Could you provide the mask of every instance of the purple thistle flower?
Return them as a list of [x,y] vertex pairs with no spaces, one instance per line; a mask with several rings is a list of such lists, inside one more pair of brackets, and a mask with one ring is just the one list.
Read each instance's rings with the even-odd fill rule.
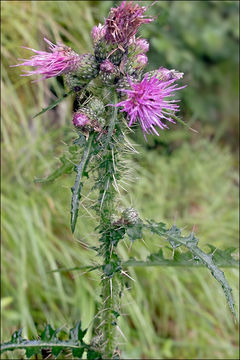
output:
[[43,40],[49,44],[49,48],[51,52],[39,51],[29,48],[23,47],[32,51],[37,54],[28,59],[17,59],[25,61],[23,63],[15,65],[11,65],[11,67],[22,66],[29,66],[36,67],[36,70],[28,71],[24,70],[25,74],[21,74],[21,76],[29,76],[33,75],[38,74],[42,75],[42,78],[35,81],[37,81],[53,77],[68,73],[76,70],[79,64],[81,57],[76,53],[72,49],[60,44],[55,45],[47,39],[45,38]]
[[171,111],[173,115],[177,111],[179,111],[179,106],[175,103],[181,100],[168,100],[167,98],[174,95],[174,91],[182,89],[187,86],[177,87],[177,84],[173,84],[175,79],[164,81],[159,80],[155,75],[149,79],[147,73],[141,82],[137,83],[132,82],[130,78],[127,78],[132,89],[118,89],[126,94],[128,98],[112,106],[123,107],[121,112],[126,111],[129,122],[129,127],[138,120],[144,132],[144,136],[149,133],[159,135],[155,127],[156,126],[163,130],[169,127],[162,121],[165,120],[175,123],[171,116]]
[[82,112],[76,112],[75,114],[74,112],[72,123],[73,121],[73,125],[77,127],[82,127],[88,124],[89,122],[90,124],[90,120],[87,115],[86,115]]
[[105,22],[105,26],[106,32],[104,37],[107,42],[124,46],[127,47],[137,32],[139,27],[143,24],[153,21],[153,18],[145,18],[144,14],[146,10],[146,7],[141,7],[137,4],[134,4],[133,1],[128,2],[123,1],[121,5],[116,8],[112,8],[108,17]]
[[104,36],[106,31],[105,26],[99,23],[99,25],[98,26],[94,26],[91,33],[93,40],[94,44],[95,44]]

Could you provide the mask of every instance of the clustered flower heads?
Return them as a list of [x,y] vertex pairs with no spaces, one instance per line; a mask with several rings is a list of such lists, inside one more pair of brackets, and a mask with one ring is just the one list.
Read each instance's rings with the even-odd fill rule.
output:
[[[80,55],[68,47],[61,44],[55,45],[45,38],[44,39],[49,46],[50,52],[31,50],[36,54],[28,60],[22,58],[23,62],[13,66],[32,66],[34,70],[25,72],[22,76],[41,75],[41,79],[64,75],[66,85],[77,94],[87,87],[88,95],[95,97],[95,106],[91,108],[92,103],[85,100],[79,102],[78,108],[73,115],[73,125],[79,130],[86,134],[86,130],[102,132],[106,130],[107,122],[103,120],[107,115],[108,106],[122,107],[120,111],[126,114],[129,127],[139,121],[144,134],[159,134],[156,128],[163,130],[168,127],[166,122],[174,122],[174,115],[179,109],[178,100],[171,99],[177,91],[186,86],[178,86],[175,82],[183,77],[183,73],[161,67],[155,71],[143,72],[149,60],[146,54],[150,48],[147,40],[136,36],[140,26],[152,22],[155,18],[145,15],[147,8],[132,1],[123,1],[119,7],[111,8],[109,14],[104,23],[93,27],[91,35],[93,41],[94,53]],[[112,93],[117,91],[120,101],[114,104],[109,104],[109,99],[104,101],[106,92],[103,88],[112,89]]]

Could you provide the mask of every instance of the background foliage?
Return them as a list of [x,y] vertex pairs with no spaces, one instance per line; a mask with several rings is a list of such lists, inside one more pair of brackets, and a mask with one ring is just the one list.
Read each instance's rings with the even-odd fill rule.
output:
[[[1,3],[2,17],[2,164],[3,168],[2,187],[2,310],[2,340],[6,340],[16,328],[23,327],[23,334],[36,334],[36,326],[50,322],[54,328],[65,324],[68,329],[81,317],[84,328],[88,326],[95,312],[95,300],[98,296],[99,273],[84,274],[80,272],[48,273],[55,268],[87,265],[95,256],[82,242],[92,245],[98,240],[93,233],[94,219],[87,209],[81,213],[75,236],[71,234],[69,222],[70,187],[74,180],[72,176],[65,177],[51,184],[33,184],[34,178],[49,174],[52,167],[59,164],[58,158],[66,149],[64,143],[70,143],[74,135],[71,126],[71,114],[73,99],[69,98],[40,118],[32,119],[37,112],[63,93],[61,78],[32,84],[29,78],[19,77],[20,68],[9,68],[16,60],[31,55],[21,45],[39,49],[44,47],[43,36],[53,41],[62,41],[80,53],[91,51],[90,29],[106,16],[109,8],[115,4],[110,1],[5,1]],[[178,125],[171,126],[172,131],[162,132],[160,137],[151,137],[146,144],[139,128],[131,136],[141,154],[135,156],[133,168],[139,179],[130,185],[125,205],[132,205],[140,210],[141,217],[177,223],[189,232],[193,224],[203,246],[209,242],[221,248],[237,245],[238,223],[238,181],[236,165],[238,92],[238,1],[161,1],[149,9],[150,14],[158,15],[158,20],[142,28],[141,35],[150,40],[149,69],[165,66],[185,72],[183,83],[189,85],[182,93],[182,116],[199,134],[192,133]],[[137,281],[129,283],[131,290],[125,293],[123,308],[124,314],[120,326],[128,341],[119,336],[124,358],[238,358],[238,336],[221,290],[205,269],[131,268],[130,275]],[[162,245],[154,236],[145,239],[145,243],[136,241],[131,249],[128,242],[123,243],[120,251],[124,260],[133,255],[142,259]],[[238,270],[228,269],[226,275],[237,301]]]

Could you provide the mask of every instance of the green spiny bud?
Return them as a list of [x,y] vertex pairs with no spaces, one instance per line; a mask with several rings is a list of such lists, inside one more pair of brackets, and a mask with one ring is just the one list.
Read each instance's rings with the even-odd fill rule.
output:
[[92,110],[94,114],[94,116],[98,116],[103,114],[105,110],[104,104],[100,99],[96,97],[92,97],[88,103],[88,108]]
[[81,59],[75,75],[81,79],[91,79],[95,78],[98,74],[99,70],[99,64],[97,63],[95,58],[94,55],[90,54],[83,54],[81,57]]
[[81,90],[81,88],[89,82],[89,79],[84,79],[80,78],[76,75],[72,73],[67,73],[69,74],[64,75],[64,82],[67,87],[72,90],[76,91],[76,92]]
[[128,224],[135,225],[141,223],[141,219],[140,219],[138,214],[136,210],[135,209],[131,207],[132,208],[128,208],[122,212],[122,217]]
[[102,39],[98,41],[95,47],[95,57],[97,61],[97,62],[102,63],[105,59],[109,59],[114,65],[119,65],[121,61],[122,57],[124,53],[121,49],[119,49],[117,44],[108,43],[103,39]]

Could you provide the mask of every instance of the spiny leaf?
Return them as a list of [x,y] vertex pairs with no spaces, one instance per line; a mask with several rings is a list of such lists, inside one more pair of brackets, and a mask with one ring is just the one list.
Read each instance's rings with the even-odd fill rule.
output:
[[59,355],[62,350],[71,350],[74,357],[81,359],[83,354],[85,350],[92,350],[91,347],[83,342],[83,337],[85,336],[87,329],[82,331],[81,326],[81,322],[78,322],[75,327],[70,330],[68,339],[63,341],[56,337],[58,330],[54,330],[50,325],[47,325],[41,334],[40,339],[36,340],[32,340],[24,339],[21,334],[22,330],[15,331],[11,338],[12,339],[8,342],[1,344],[1,353],[7,351],[11,351],[19,349],[25,350],[27,358],[31,358],[34,355],[40,354],[41,350],[49,349],[55,357]]
[[73,92],[72,90],[70,91],[62,96],[62,97],[57,99],[57,100],[53,102],[47,107],[43,109],[32,118],[35,118],[41,115],[47,111],[54,108],[56,106],[68,96]]
[[53,338],[55,339],[56,337],[56,335],[58,331],[59,330],[55,330],[51,327],[52,326],[48,324],[43,331],[40,336],[41,338],[41,340],[46,341],[52,340]]
[[91,156],[91,148],[93,137],[94,136],[90,135],[89,139],[85,146],[84,152],[80,163],[79,164],[76,168],[76,172],[77,172],[75,183],[71,190],[72,190],[71,214],[71,227],[72,233],[74,232],[78,215],[80,197],[81,197],[82,182],[81,181],[86,165],[89,160]]
[[134,241],[138,239],[141,239],[142,237],[142,229],[143,227],[141,223],[137,224],[135,224],[127,227],[127,231],[126,232],[129,237],[130,241]]
[[[182,252],[175,250],[173,254],[173,258],[171,259],[165,258],[163,253],[163,249],[161,249],[156,253],[151,254],[144,260],[137,260],[132,258],[127,261],[122,263],[123,266],[130,266],[137,267],[144,266],[142,267],[160,266],[183,267],[203,267],[206,265],[197,258],[193,256],[193,255],[190,251]],[[238,267],[239,263],[229,254],[229,250],[233,251],[232,248],[224,251],[218,250],[222,253],[226,253],[229,255],[225,258],[223,255],[222,257],[216,256],[217,250],[213,255],[213,259],[216,266],[223,267]]]
[[40,353],[41,351],[41,349],[37,347],[33,347],[35,346],[28,348],[26,348],[26,356],[29,360],[33,355],[36,355]]
[[82,340],[85,335],[87,331],[87,329],[83,330],[81,328],[81,321],[79,321],[74,328],[70,329],[69,338],[73,340],[77,340],[82,341]]
[[195,259],[197,259],[205,265],[210,271],[213,276],[221,285],[225,294],[226,299],[230,309],[235,319],[236,319],[236,314],[233,300],[232,295],[232,291],[225,277],[223,272],[217,267],[213,260],[213,254],[207,254],[202,251],[198,246],[198,240],[192,231],[188,237],[181,236],[181,230],[174,225],[170,229],[166,229],[166,227],[161,223],[149,222],[144,226],[148,229],[162,237],[164,237],[170,244],[174,249],[178,243],[179,244],[185,246],[191,252]]

